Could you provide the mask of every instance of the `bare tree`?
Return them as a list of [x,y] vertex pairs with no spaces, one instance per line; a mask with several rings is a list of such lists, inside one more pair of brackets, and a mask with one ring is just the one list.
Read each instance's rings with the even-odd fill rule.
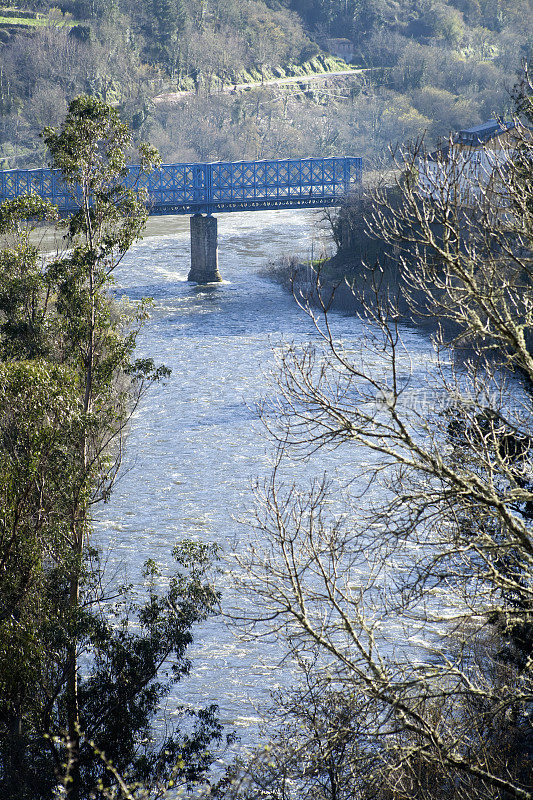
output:
[[[321,777],[315,774],[315,798],[533,798],[532,704],[533,700],[533,504],[531,391],[533,375],[530,335],[533,322],[531,172],[533,144],[528,128],[517,121],[505,157],[493,159],[490,174],[471,171],[463,153],[450,146],[439,156],[442,168],[431,192],[422,191],[422,179],[430,167],[419,149],[403,158],[401,183],[402,203],[392,206],[378,195],[369,225],[397,250],[398,266],[414,312],[439,318],[442,330],[435,340],[435,368],[422,397],[413,387],[397,308],[380,302],[366,306],[366,335],[358,352],[338,341],[326,305],[315,319],[322,346],[288,346],[279,352],[278,400],[263,409],[263,418],[278,450],[271,479],[257,489],[256,542],[240,560],[235,580],[258,601],[241,625],[248,634],[284,637],[288,656],[310,671],[313,697],[324,697],[320,723],[310,730],[300,703],[292,717],[306,742],[290,748],[283,740],[283,724],[273,742],[277,757],[234,774],[227,797],[303,798],[310,778],[309,755],[318,736],[324,752],[334,753],[335,771],[323,782],[328,760],[323,757]],[[310,489],[286,480],[288,459],[293,472],[296,457],[310,458],[328,449],[344,450],[352,466],[349,487],[341,494],[336,483],[318,477]],[[332,699],[328,709],[327,697],[337,697],[362,724],[346,728],[349,745],[334,751],[328,748],[341,731]],[[526,80],[519,93],[522,112],[532,117],[531,85]],[[459,345],[468,342],[469,354],[449,363]],[[351,776],[343,785],[336,776]]]

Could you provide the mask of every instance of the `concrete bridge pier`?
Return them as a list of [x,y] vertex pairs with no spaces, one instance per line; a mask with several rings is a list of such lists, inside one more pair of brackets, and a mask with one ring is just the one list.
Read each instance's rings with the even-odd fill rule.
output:
[[222,281],[218,266],[218,241],[217,236],[218,222],[216,217],[197,214],[190,218],[191,252],[191,269],[188,277],[189,281],[201,284]]

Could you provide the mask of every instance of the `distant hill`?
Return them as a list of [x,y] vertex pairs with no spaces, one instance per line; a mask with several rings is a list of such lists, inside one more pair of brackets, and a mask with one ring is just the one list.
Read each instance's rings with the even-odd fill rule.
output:
[[[4,167],[44,164],[45,152],[38,135],[43,125],[59,123],[71,97],[81,92],[93,93],[117,105],[141,138],[149,139],[159,147],[165,160],[202,160],[315,154],[356,153],[378,166],[391,143],[423,135],[432,143],[452,130],[471,126],[509,110],[509,93],[523,60],[531,54],[533,39],[531,0],[264,0],[60,0],[56,3],[34,0],[23,7],[0,7],[0,164]],[[256,87],[247,93],[218,93],[221,86],[331,68],[335,62],[315,58],[341,39],[348,57],[369,70],[359,82],[332,81],[312,87],[293,85]],[[182,105],[152,104],[153,97],[179,90],[190,91]]]

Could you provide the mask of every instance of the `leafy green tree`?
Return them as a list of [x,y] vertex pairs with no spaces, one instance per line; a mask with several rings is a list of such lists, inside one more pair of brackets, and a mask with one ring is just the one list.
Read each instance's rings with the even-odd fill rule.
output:
[[[47,262],[40,259],[25,220],[53,218],[56,210],[33,195],[3,205],[0,209],[0,234],[5,238],[0,257],[4,270],[0,283],[0,373],[0,739],[0,794],[8,800],[49,800],[61,789],[72,800],[106,796],[120,785],[117,771],[151,791],[170,783],[186,786],[204,780],[213,756],[209,745],[222,739],[214,708],[182,715],[182,724],[160,740],[152,733],[152,720],[174,682],[186,675],[189,667],[186,655],[193,625],[216,611],[218,596],[208,581],[213,550],[186,542],[176,549],[177,573],[165,584],[154,564],[147,565],[147,599],[135,602],[128,589],[118,587],[107,597],[98,554],[91,544],[91,507],[109,495],[121,458],[124,429],[145,388],[169,372],[148,359],[134,360],[135,334],[147,315],[144,303],[134,314],[120,312],[110,297],[114,270],[142,230],[146,217],[145,194],[123,184],[131,136],[115,111],[96,99],[84,96],[73,99],[61,130],[46,130],[44,136],[57,168],[81,208],[65,222],[67,252]],[[152,148],[141,146],[139,159],[143,169],[150,169],[157,159]]]
[[170,725],[164,736],[153,733],[152,720],[173,685],[189,673],[190,663],[186,657],[187,646],[192,642],[191,627],[216,612],[219,596],[209,581],[212,564],[217,554],[216,547],[184,541],[172,550],[178,569],[166,582],[154,561],[147,562],[144,574],[149,586],[144,602],[135,602],[124,592],[125,604],[115,609],[115,617],[92,611],[84,620],[88,649],[95,662],[95,670],[80,686],[81,725],[85,739],[80,755],[80,770],[86,794],[98,784],[113,786],[113,778],[102,761],[96,757],[89,741],[94,741],[116,770],[130,782],[146,787],[172,785],[186,787],[197,785],[204,780],[213,760],[212,745],[222,741],[222,727],[216,717],[216,706],[211,706],[198,712],[176,707],[182,725]]
[[[138,372],[130,362],[135,336],[123,337],[119,328],[113,322],[108,293],[113,271],[142,230],[147,216],[143,193],[124,187],[126,155],[132,144],[131,134],[116,111],[98,99],[85,95],[73,99],[60,130],[45,129],[43,137],[56,167],[80,204],[80,210],[70,218],[68,234],[72,247],[70,255],[50,265],[49,274],[57,288],[56,304],[58,319],[64,334],[62,345],[63,356],[79,374],[81,408],[84,422],[80,427],[78,441],[74,443],[74,454],[78,461],[78,478],[73,482],[70,506],[72,552],[76,559],[70,582],[70,603],[73,610],[78,607],[83,548],[88,532],[88,510],[97,493],[106,494],[116,472],[116,465],[109,465],[109,449],[112,441],[121,435],[126,419],[126,393],[116,392],[117,375],[126,372],[142,384],[144,377],[157,378],[152,364],[142,363]],[[78,662],[76,642],[72,641],[68,660],[68,731],[75,765],[79,744]],[[141,168],[150,170],[156,159],[155,151],[142,144],[139,152]],[[71,797],[78,798],[78,771],[73,768]]]
[[182,38],[186,31],[189,17],[184,0],[151,0],[149,7],[145,29],[148,40],[147,54],[150,60],[154,63],[161,65],[169,75],[173,76],[178,69],[182,48]]
[[46,220],[53,222],[57,217],[57,210],[49,203],[36,196],[28,196],[6,202],[0,206],[0,235],[5,241],[0,253],[0,311],[3,315],[0,327],[0,355],[3,360],[33,358],[44,355],[49,351],[50,343],[46,328],[50,299],[50,287],[46,283],[42,262],[38,249],[31,241],[31,234],[34,226],[28,223],[28,218],[36,222]]

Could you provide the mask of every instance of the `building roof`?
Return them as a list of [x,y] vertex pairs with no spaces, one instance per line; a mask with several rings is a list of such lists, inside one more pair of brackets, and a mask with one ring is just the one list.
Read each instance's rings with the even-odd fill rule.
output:
[[454,137],[454,143],[475,146],[483,144],[515,127],[515,122],[506,122],[500,119],[492,119],[482,124],[468,129],[460,130]]
[[[512,121],[505,121],[501,119],[491,119],[486,122],[468,129],[461,130],[455,133],[452,138],[452,144],[462,145],[470,147],[479,147],[504,133],[516,127],[516,123]],[[449,142],[425,156],[428,161],[447,161],[450,153],[450,145]]]

